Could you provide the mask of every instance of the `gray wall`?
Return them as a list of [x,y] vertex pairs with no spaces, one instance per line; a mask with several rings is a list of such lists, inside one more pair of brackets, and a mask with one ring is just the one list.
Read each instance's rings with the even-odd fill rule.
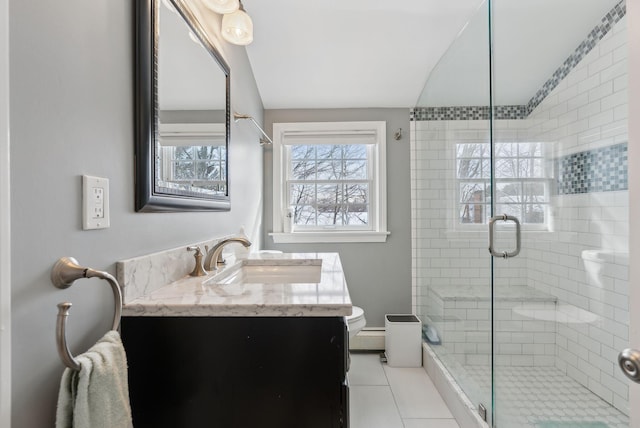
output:
[[[265,235],[263,241],[266,248],[282,250],[286,252],[339,252],[353,303],[364,309],[368,327],[384,327],[384,313],[411,313],[411,242],[409,138],[409,108],[405,109],[339,109],[305,110],[265,110],[265,130],[271,135],[273,123],[327,121],[387,121],[387,184],[388,228],[391,233],[386,243],[302,244],[274,244],[268,233],[272,231],[272,191],[273,185],[272,172],[272,151],[267,149],[264,158],[264,213]],[[395,141],[392,136],[398,128],[402,128],[404,133],[401,140]]]
[[[230,163],[232,211],[228,213],[208,213],[142,214],[134,212],[133,140],[134,132],[133,90],[133,2],[129,0],[70,0],[63,2],[10,0],[10,37],[12,228],[12,376],[12,419],[14,428],[53,427],[59,380],[64,367],[57,354],[54,337],[58,302],[67,301],[74,303],[69,320],[68,339],[73,354],[82,353],[109,329],[113,311],[111,291],[105,282],[90,280],[79,281],[66,291],[54,288],[49,280],[50,268],[60,256],[74,256],[83,264],[115,273],[115,261],[236,232],[242,224],[259,246],[262,233],[262,150],[258,144],[258,134],[250,127],[233,124]],[[103,230],[81,231],[81,177],[82,173],[110,178],[111,228]],[[232,105],[262,121],[263,107],[244,48],[226,45],[223,50],[232,70]]]

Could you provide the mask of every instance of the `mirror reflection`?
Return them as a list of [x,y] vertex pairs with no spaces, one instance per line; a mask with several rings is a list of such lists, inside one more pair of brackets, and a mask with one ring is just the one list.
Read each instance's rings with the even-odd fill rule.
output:
[[155,186],[157,192],[166,193],[182,192],[194,196],[227,195],[226,98],[226,73],[219,66],[179,13],[168,0],[163,0],[159,12],[160,41],[158,47],[158,75],[157,79],[159,118],[158,135],[156,146]]
[[207,35],[199,11],[183,0],[136,0],[136,72],[135,210],[141,212],[176,211],[230,211],[227,156],[229,144],[230,104],[230,68]]

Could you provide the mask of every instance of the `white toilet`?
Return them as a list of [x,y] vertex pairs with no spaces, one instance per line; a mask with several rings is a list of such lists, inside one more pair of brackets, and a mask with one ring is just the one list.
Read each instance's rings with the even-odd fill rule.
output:
[[352,315],[346,316],[348,327],[349,333],[349,337],[352,338],[363,328],[366,326],[366,321],[363,309],[357,306],[352,306]]

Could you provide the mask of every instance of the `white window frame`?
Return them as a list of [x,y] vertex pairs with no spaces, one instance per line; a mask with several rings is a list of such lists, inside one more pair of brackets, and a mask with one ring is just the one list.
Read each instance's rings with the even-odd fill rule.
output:
[[[228,180],[211,181],[213,180],[204,181],[196,179],[180,182],[174,180],[172,164],[175,159],[175,147],[211,146],[226,146],[226,135],[225,124],[217,123],[161,123],[159,126],[159,145],[158,150],[162,152],[161,160],[162,164],[160,169],[161,173],[166,173],[161,177],[159,177],[159,186],[167,188],[172,188],[177,185],[179,188],[183,188],[186,183],[191,184],[190,191],[198,191],[198,185],[205,184],[211,184],[226,185]],[[227,158],[229,153],[225,151]],[[229,172],[225,171],[225,177]]]
[[[320,122],[274,123],[273,128],[273,231],[270,235],[276,243],[321,243],[352,242],[385,242],[389,233],[387,229],[386,185],[386,121],[361,121],[359,122]],[[343,143],[345,139],[355,139],[366,134],[372,140],[370,162],[372,181],[369,197],[370,209],[369,214],[370,226],[366,231],[353,228],[328,228],[309,230],[304,228],[285,232],[284,223],[287,206],[287,145],[293,145],[293,137],[300,144],[300,140],[304,139],[304,144],[332,144],[332,139],[337,143]]]

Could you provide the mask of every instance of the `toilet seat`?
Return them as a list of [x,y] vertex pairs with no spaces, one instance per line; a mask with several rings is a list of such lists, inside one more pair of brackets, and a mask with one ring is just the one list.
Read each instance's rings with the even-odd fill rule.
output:
[[364,312],[362,308],[356,306],[352,306],[352,314],[346,317],[347,322],[349,330],[349,336],[352,337],[356,335],[360,330],[366,326],[366,320],[364,314]]
[[364,313],[363,309],[357,306],[352,306],[352,314],[346,317],[348,322],[354,322],[363,317],[364,317]]

